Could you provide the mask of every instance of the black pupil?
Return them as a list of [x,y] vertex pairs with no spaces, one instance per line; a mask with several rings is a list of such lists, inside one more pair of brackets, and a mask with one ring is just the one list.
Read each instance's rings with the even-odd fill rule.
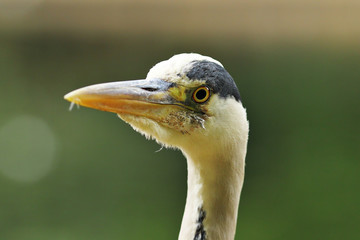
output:
[[201,89],[197,91],[196,94],[196,98],[200,100],[204,99],[205,98],[207,94],[206,90],[202,89]]

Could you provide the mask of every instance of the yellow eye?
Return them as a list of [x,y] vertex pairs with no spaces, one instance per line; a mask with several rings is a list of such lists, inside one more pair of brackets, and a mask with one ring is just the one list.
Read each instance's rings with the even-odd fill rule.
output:
[[210,91],[208,87],[204,86],[200,87],[194,91],[193,96],[192,96],[194,101],[198,103],[203,103],[205,102],[209,99],[210,95]]

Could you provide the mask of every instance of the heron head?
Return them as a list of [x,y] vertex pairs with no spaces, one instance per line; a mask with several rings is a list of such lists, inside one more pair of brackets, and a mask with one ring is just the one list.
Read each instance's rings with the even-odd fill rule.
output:
[[247,125],[246,116],[240,100],[240,94],[232,78],[220,63],[214,59],[197,54],[180,54],[157,64],[151,69],[144,80],[114,82],[92,85],[73,91],[64,96],[66,100],[84,106],[96,109],[115,113],[136,130],[164,145],[182,148],[191,146],[195,144],[206,143],[211,139],[217,138],[225,132],[234,133],[242,128],[233,129],[234,124],[244,119]]

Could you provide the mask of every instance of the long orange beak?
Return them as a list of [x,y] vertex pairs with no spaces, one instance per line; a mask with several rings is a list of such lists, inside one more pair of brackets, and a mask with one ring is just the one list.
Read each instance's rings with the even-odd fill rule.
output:
[[138,116],[143,116],[154,120],[158,120],[162,118],[171,111],[174,107],[178,108],[185,107],[181,103],[175,100],[173,96],[171,96],[171,89],[175,87],[173,83],[168,82],[158,79],[152,80],[138,80],[106,83],[93,85],[81,88],[73,91],[65,95],[64,98],[69,101],[79,105],[99,110],[121,114],[130,114]]

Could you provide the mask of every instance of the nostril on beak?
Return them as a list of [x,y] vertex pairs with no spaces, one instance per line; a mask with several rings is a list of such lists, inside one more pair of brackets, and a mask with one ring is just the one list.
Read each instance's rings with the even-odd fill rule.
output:
[[143,87],[145,88],[141,88],[146,91],[153,92],[159,90],[157,88],[147,87]]

